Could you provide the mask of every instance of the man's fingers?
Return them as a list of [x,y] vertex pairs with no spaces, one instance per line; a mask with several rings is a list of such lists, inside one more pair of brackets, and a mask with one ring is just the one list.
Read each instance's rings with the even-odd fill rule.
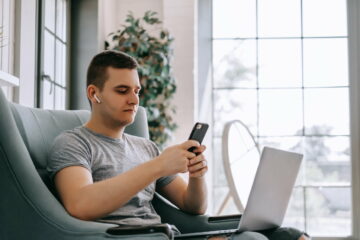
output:
[[200,145],[202,146],[197,147],[193,152],[198,154],[204,152],[206,150],[206,146],[204,145]]
[[192,165],[188,167],[189,172],[192,172],[190,173],[198,171],[203,168],[207,167],[207,163],[204,159],[204,161],[199,162],[196,164]]
[[188,151],[185,151],[184,154],[186,158],[191,159],[195,158],[196,156],[196,154]]
[[201,155],[198,155],[190,160],[189,161],[189,166],[192,165],[196,164],[197,163],[205,160],[205,159],[204,155],[200,154]]
[[182,149],[187,150],[192,147],[199,147],[200,145],[197,141],[193,140],[188,140],[184,142],[181,144]]

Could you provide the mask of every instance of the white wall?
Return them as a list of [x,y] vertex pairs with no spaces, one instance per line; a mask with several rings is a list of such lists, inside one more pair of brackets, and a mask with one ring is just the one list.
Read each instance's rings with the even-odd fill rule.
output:
[[[15,40],[14,35],[14,27],[15,19],[14,15],[15,9],[15,4],[14,0],[1,0],[0,3],[0,19],[0,31],[2,34],[0,40],[0,70],[10,75],[14,75],[14,44]],[[0,85],[7,98],[12,102],[13,96],[13,87],[11,87],[2,83]]]
[[119,26],[119,25],[116,19],[117,19],[118,11],[118,0],[99,0],[99,13],[98,11],[99,21],[98,31],[99,35],[98,37],[99,47],[98,46],[99,50],[100,51],[104,49],[104,43],[108,34],[116,30]]
[[[99,50],[103,49],[103,44],[108,34],[115,31],[119,29],[125,22],[126,17],[130,10],[136,18],[143,16],[146,11],[151,10],[157,12],[160,19],[163,19],[163,0],[107,0],[99,0],[99,19],[100,17],[99,26],[99,42],[100,46]],[[149,31],[154,30],[152,29],[148,29]]]
[[17,22],[16,26],[17,32],[16,31],[15,58],[15,75],[19,77],[20,81],[20,86],[15,89],[16,96],[14,100],[22,105],[31,107],[35,107],[36,91],[35,87],[36,85],[36,23],[36,16],[37,8],[36,0],[18,0],[16,3]]
[[195,33],[194,29],[196,24],[194,15],[195,13],[195,1],[191,0],[174,1],[172,0],[163,0],[164,16],[164,27],[168,29],[175,39],[173,46],[174,48],[174,55],[173,64],[175,77],[177,81],[177,91],[174,98],[174,103],[177,108],[177,113],[175,119],[179,126],[178,130],[175,133],[175,141],[177,142],[187,140],[191,129],[195,120],[195,113],[197,108],[194,95],[195,95],[196,81],[194,73],[195,67]]

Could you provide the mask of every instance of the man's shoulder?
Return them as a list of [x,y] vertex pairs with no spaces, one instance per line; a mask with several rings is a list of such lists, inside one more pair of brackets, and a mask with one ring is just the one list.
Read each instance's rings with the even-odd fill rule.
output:
[[156,155],[158,153],[158,149],[155,143],[152,141],[146,138],[132,135],[124,133],[125,138],[129,143],[138,147],[141,146],[146,149],[152,152],[156,151],[155,152]]
[[136,142],[140,142],[148,144],[152,144],[152,141],[143,137],[141,137],[125,133],[124,132],[124,136],[127,141]]
[[66,145],[70,144],[74,144],[74,142],[82,142],[86,141],[86,138],[84,133],[81,129],[81,127],[76,127],[76,128],[68,130],[65,130],[58,135],[54,140],[53,145],[62,145],[66,144]]
[[61,138],[74,138],[78,136],[82,135],[81,127],[76,127],[72,129],[68,129],[61,132],[56,138],[56,139]]
[[52,180],[56,173],[65,167],[72,166],[83,166],[91,172],[91,148],[86,139],[85,135],[79,131],[79,128],[74,128],[76,129],[66,130],[62,132],[55,138],[49,151],[48,156],[47,169]]

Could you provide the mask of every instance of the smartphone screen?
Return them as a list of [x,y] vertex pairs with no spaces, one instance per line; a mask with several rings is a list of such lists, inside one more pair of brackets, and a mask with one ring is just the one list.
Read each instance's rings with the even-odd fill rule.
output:
[[[209,126],[208,124],[204,123],[196,122],[190,134],[189,139],[190,140],[195,140],[199,142],[201,144],[204,138],[206,133]],[[192,147],[188,149],[188,151],[193,152],[196,148],[194,147]]]

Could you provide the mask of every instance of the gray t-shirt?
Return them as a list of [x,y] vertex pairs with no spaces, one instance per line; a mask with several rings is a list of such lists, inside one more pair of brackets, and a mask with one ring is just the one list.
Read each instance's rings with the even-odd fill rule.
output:
[[[47,169],[52,179],[59,170],[69,166],[83,166],[91,172],[94,182],[99,181],[116,176],[129,170],[159,155],[159,151],[154,143],[146,139],[126,134],[120,139],[115,139],[96,133],[85,127],[81,126],[71,130],[65,131],[56,138],[50,151]],[[122,225],[144,225],[161,223],[160,217],[155,211],[151,203],[156,188],[164,186],[170,183],[175,178],[175,174],[167,177],[163,177],[152,183],[138,193],[128,202],[123,206],[110,214],[104,218],[98,219],[98,221],[109,222],[115,222]]]

